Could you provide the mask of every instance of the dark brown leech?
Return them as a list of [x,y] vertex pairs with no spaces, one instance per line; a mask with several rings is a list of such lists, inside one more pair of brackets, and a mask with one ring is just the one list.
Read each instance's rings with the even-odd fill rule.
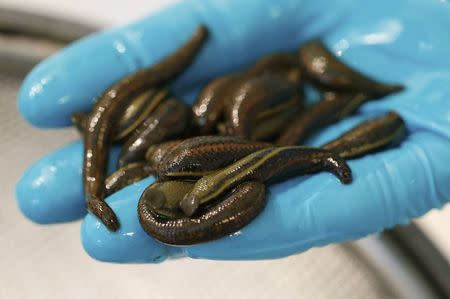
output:
[[109,147],[117,130],[118,121],[123,110],[136,95],[149,88],[161,86],[174,78],[189,66],[207,38],[207,28],[200,25],[191,38],[175,52],[155,65],[137,72],[118,81],[103,94],[95,104],[87,122],[87,132],[84,136],[84,154],[83,179],[85,196],[88,203],[88,208],[106,225],[108,229],[114,231],[118,229],[119,223],[112,209],[103,201],[105,194],[105,178]]
[[150,146],[147,150],[145,155],[145,159],[148,163],[150,165],[155,169],[156,169],[163,159],[165,155],[169,152],[175,147],[183,141],[181,140],[171,140],[173,141],[169,141],[162,143]]
[[145,162],[135,162],[127,165],[119,169],[110,175],[105,181],[105,190],[106,188],[105,196],[108,196],[118,191],[123,188],[147,177],[154,174],[153,168]]
[[130,135],[139,125],[145,121],[164,99],[166,99],[168,92],[166,89],[157,90],[155,89],[151,89],[141,94],[134,99],[127,107],[124,112],[119,121],[119,127],[116,135],[114,139],[119,140],[123,139]]
[[181,136],[186,130],[190,121],[190,109],[183,103],[175,99],[169,99],[160,105],[150,117],[143,122],[130,137],[123,146],[119,158],[119,167],[123,167],[125,165],[130,163],[144,160],[147,149],[152,145],[158,144],[167,140]]
[[147,205],[151,206],[153,212],[160,218],[180,218],[185,215],[179,207],[180,201],[183,199],[184,195],[191,191],[196,181],[181,181],[171,180],[173,181],[156,182],[148,186],[141,196],[141,201],[145,201]]
[[270,74],[265,74],[260,76],[249,79],[239,86],[233,95],[233,101],[229,110],[226,114],[227,127],[232,135],[247,138],[251,137],[251,129],[257,115],[261,112],[269,108],[277,105],[281,102],[291,99],[297,95],[300,103],[302,99],[298,93],[298,85],[287,80],[281,76]]
[[264,114],[264,116],[260,117],[261,113],[256,119],[252,129],[250,138],[251,140],[273,142],[272,139],[279,135],[280,131],[284,128],[291,123],[291,122],[300,112],[303,107],[296,98],[292,101],[287,101],[286,104],[279,105],[283,109],[278,109],[277,113]]
[[[117,132],[114,137],[114,141],[119,141],[126,137],[136,129],[155,109],[167,95],[167,90],[163,89],[158,91],[156,89],[152,89],[137,96],[128,106],[120,117]],[[76,112],[71,114],[71,120],[82,136],[84,134],[88,117],[88,113]]]
[[262,143],[254,142],[236,137],[226,136],[199,136],[187,139],[182,142],[170,151],[156,169],[157,177],[161,179],[166,179],[170,177],[175,178],[197,178],[227,166],[248,155],[263,148],[272,146],[267,143]]
[[272,147],[260,150],[247,156],[225,168],[203,177],[197,181],[192,191],[186,195],[180,204],[180,206],[186,215],[190,216],[196,211],[199,205],[219,197],[220,195],[241,183],[247,181],[253,181],[266,182],[277,181],[288,177],[314,173],[324,170],[333,173],[343,184],[347,184],[352,181],[351,170],[344,160],[331,152],[320,149],[300,146],[291,146],[287,147]]
[[194,125],[197,127],[199,134],[203,135],[212,133],[223,115],[225,102],[230,100],[231,94],[239,82],[266,73],[284,73],[289,79],[294,81],[299,80],[299,70],[297,58],[294,54],[286,53],[276,53],[265,56],[261,59],[244,73],[224,76],[217,78],[207,85],[200,94],[193,106],[193,113]]
[[224,104],[229,96],[230,88],[237,79],[238,75],[229,75],[215,79],[204,88],[198,97],[192,108],[193,112],[193,119],[194,125],[199,134],[202,135],[213,133],[217,122],[223,117]]
[[382,83],[372,79],[344,64],[330,51],[326,47],[323,43],[317,40],[313,40],[300,47],[299,52],[299,60],[300,66],[305,77],[320,89],[337,91],[352,92],[361,92],[373,97],[379,97],[403,90],[404,86],[395,84],[391,85]]
[[235,232],[250,223],[264,208],[266,203],[265,194],[265,188],[264,184],[257,182],[243,182],[223,199],[215,205],[205,210],[200,209],[198,214],[191,218],[185,217],[174,219],[166,219],[158,217],[154,212],[153,207],[149,202],[148,197],[141,197],[138,206],[138,212],[139,220],[142,226],[147,233],[154,238],[164,243],[172,245],[190,245],[215,240]]
[[343,118],[351,114],[365,102],[369,100],[366,95],[360,94],[340,94],[332,92],[325,92],[322,100],[314,104],[305,111],[287,127],[282,132],[276,142],[277,145],[293,145],[302,144],[310,134],[319,129],[334,123]]
[[382,147],[388,144],[397,137],[404,132],[405,128],[404,120],[395,112],[390,112],[386,115],[369,120],[353,128],[336,139],[322,146],[323,149],[331,151],[337,154],[342,158],[348,159],[362,155]]

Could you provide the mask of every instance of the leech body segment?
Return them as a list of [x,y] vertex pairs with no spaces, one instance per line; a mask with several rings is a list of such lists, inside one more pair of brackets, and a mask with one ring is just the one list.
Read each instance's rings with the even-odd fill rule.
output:
[[189,65],[200,49],[207,37],[207,28],[201,25],[191,38],[181,47],[171,55],[155,65],[137,72],[120,80],[107,90],[96,102],[89,116],[84,137],[84,151],[83,174],[84,191],[89,209],[112,231],[119,229],[119,223],[113,211],[103,200],[105,195],[105,185],[106,167],[108,159],[108,150],[117,129],[117,124],[122,112],[136,95],[147,89],[160,86],[173,79]]
[[277,180],[295,175],[302,175],[314,173],[324,170],[328,171],[336,175],[343,184],[349,184],[352,180],[351,170],[343,159],[332,153],[324,150],[313,148],[298,146],[292,146],[288,147],[272,147],[260,150],[247,156],[225,168],[209,175],[204,176],[197,181],[192,191],[181,201],[180,206],[187,216],[192,215],[197,209],[199,205],[216,198],[226,191],[245,181],[252,181],[265,182]]

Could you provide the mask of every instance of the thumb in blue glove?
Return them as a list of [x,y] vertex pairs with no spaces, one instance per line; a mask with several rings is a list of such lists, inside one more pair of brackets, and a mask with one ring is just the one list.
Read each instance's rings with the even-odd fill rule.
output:
[[[194,64],[175,84],[175,90],[180,97],[192,101],[194,93],[207,79],[247,66],[265,54],[280,50],[294,50],[306,39],[319,37],[348,64],[375,78],[388,82],[401,82],[407,86],[406,91],[363,106],[358,115],[341,122],[316,136],[312,144],[322,144],[370,116],[394,109],[406,120],[410,135],[400,147],[352,161],[354,181],[350,186],[342,186],[329,174],[325,173],[305,178],[296,178],[271,187],[267,208],[257,219],[234,235],[209,243],[187,247],[172,247],[161,244],[146,235],[139,225],[136,211],[139,196],[153,178],[145,179],[110,196],[107,200],[120,219],[121,227],[117,233],[110,233],[94,216],[86,215],[82,227],[82,242],[88,253],[96,259],[113,262],[159,262],[170,256],[183,256],[216,259],[257,259],[281,257],[326,244],[359,238],[409,220],[443,205],[450,196],[449,169],[450,106],[447,98],[450,94],[450,60],[446,56],[450,49],[450,39],[445,40],[450,8],[447,3],[421,0],[405,0],[392,3],[386,0],[374,3],[355,1],[245,1],[185,1],[155,15],[126,27],[100,33],[81,40],[40,64],[26,78],[19,95],[19,109],[28,122],[41,127],[57,127],[70,125],[70,112],[89,110],[96,96],[115,81],[126,75],[156,62],[178,47],[200,23],[208,25],[212,37]],[[24,174],[17,187],[17,200],[23,213],[40,224],[74,220],[85,214],[81,177],[82,143],[76,142],[61,149],[39,161]]]

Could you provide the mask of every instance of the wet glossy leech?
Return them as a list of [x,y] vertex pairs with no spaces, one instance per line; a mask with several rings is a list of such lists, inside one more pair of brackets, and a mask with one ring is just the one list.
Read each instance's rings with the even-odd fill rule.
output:
[[123,167],[125,165],[130,163],[144,160],[146,152],[149,147],[171,139],[177,138],[183,135],[189,125],[191,112],[188,106],[181,102],[175,99],[169,99],[160,105],[136,130],[125,143],[122,148],[119,157],[119,167]]
[[351,171],[345,161],[333,153],[320,149],[298,146],[290,146],[288,147],[272,147],[260,150],[249,155],[223,169],[202,177],[196,183],[193,190],[181,201],[180,206],[186,215],[190,216],[196,211],[199,205],[218,197],[225,192],[245,181],[272,182],[287,178],[293,176],[297,176],[319,172],[324,170],[332,173],[339,178],[342,183],[347,184],[352,181]]
[[363,104],[369,100],[369,98],[363,94],[350,94],[330,92],[325,92],[323,95],[323,99],[309,107],[304,112],[282,131],[276,142],[277,145],[293,145],[302,144],[311,133],[326,126],[334,123],[346,117],[351,114]]
[[261,112],[284,101],[289,100],[297,96],[300,103],[304,99],[298,92],[298,87],[296,83],[291,82],[280,76],[269,74],[265,74],[246,81],[240,86],[237,89],[233,95],[233,101],[229,110],[226,114],[227,127],[232,135],[247,138],[251,137],[251,129],[257,115]]
[[116,192],[125,187],[143,179],[150,176],[154,174],[154,170],[148,163],[144,162],[135,162],[127,165],[117,170],[108,177],[105,181],[105,190],[106,188],[105,196],[108,196]]
[[149,165],[156,169],[156,168],[162,161],[167,153],[169,152],[175,147],[183,141],[184,140],[177,139],[179,140],[173,140],[154,145],[150,146],[147,150],[145,155],[145,159]]
[[336,139],[322,146],[322,148],[333,152],[346,159],[356,157],[382,147],[388,144],[403,133],[405,130],[405,124],[401,117],[396,112],[390,112],[386,115],[369,120],[353,128]]
[[96,215],[106,225],[108,229],[114,231],[118,229],[119,223],[112,209],[104,202],[106,169],[109,147],[116,133],[118,121],[123,111],[136,95],[147,89],[160,86],[173,79],[189,65],[202,46],[207,37],[207,28],[200,25],[197,30],[189,40],[175,52],[157,64],[146,69],[141,70],[120,80],[107,90],[97,101],[88,119],[84,139],[84,150],[83,175],[84,191],[87,202],[88,209]]
[[[168,92],[164,89],[158,90],[152,89],[145,92],[135,98],[127,107],[124,112],[120,117],[117,132],[114,137],[114,141],[122,140],[133,132],[155,109],[166,97]],[[85,131],[88,114],[81,112],[76,112],[71,115],[72,122],[80,133],[82,136]]]
[[161,179],[176,178],[198,178],[229,165],[246,156],[251,153],[272,145],[268,143],[255,142],[237,137],[227,136],[200,136],[187,139],[182,142],[175,147],[165,156],[163,160],[156,169],[157,177]]
[[[138,206],[138,212],[139,220],[142,226],[147,233],[156,239],[164,243],[174,245],[190,245],[209,241],[217,239],[235,232],[249,223],[264,209],[266,202],[265,185],[258,182],[244,182],[227,194],[224,194],[223,199],[208,209],[199,209],[198,213],[191,218],[187,217],[183,217],[175,219],[165,219],[158,216],[154,211],[154,202],[166,200],[163,192],[155,192],[152,190],[141,197]],[[154,197],[160,197],[155,201]]]
[[228,75],[217,78],[210,83],[203,89],[193,107],[193,120],[195,125],[198,129],[199,134],[203,135],[212,133],[217,124],[222,118],[226,102],[230,100],[231,94],[239,83],[256,76],[266,73],[282,73],[291,70],[298,70],[298,61],[295,55],[288,53],[278,53],[265,56],[261,59],[253,66],[245,72],[238,74]]
[[403,85],[393,84],[385,84],[372,79],[344,64],[321,42],[317,40],[313,40],[301,46],[299,50],[299,62],[306,79],[321,89],[328,90],[348,92],[361,92],[372,97],[378,97],[387,95],[391,93],[398,92],[404,89]]

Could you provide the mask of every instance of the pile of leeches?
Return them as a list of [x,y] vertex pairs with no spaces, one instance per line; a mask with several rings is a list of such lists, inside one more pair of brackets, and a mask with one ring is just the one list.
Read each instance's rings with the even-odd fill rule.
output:
[[[102,94],[89,114],[73,113],[72,120],[84,136],[84,154],[83,181],[88,210],[94,214],[112,231],[119,229],[119,222],[115,214],[105,201],[106,197],[126,186],[153,175],[158,179],[144,190],[138,204],[138,217],[143,229],[152,237],[164,243],[174,245],[189,245],[213,240],[234,233],[252,221],[266,207],[266,186],[296,176],[326,171],[333,174],[344,185],[352,182],[352,173],[345,160],[366,154],[389,144],[405,130],[404,121],[394,112],[366,121],[319,148],[302,145],[312,134],[352,114],[363,104],[402,90],[404,86],[381,83],[354,70],[340,61],[318,39],[301,45],[297,53],[276,53],[265,56],[248,69],[216,78],[204,87],[192,108],[173,97],[168,89],[170,83],[180,75],[194,60],[207,40],[209,30],[204,26],[199,26],[192,36],[176,51],[155,65],[121,79]],[[109,148],[114,141],[122,144],[117,171],[106,177]],[[304,87],[307,83],[321,93],[322,100],[304,108]]]

